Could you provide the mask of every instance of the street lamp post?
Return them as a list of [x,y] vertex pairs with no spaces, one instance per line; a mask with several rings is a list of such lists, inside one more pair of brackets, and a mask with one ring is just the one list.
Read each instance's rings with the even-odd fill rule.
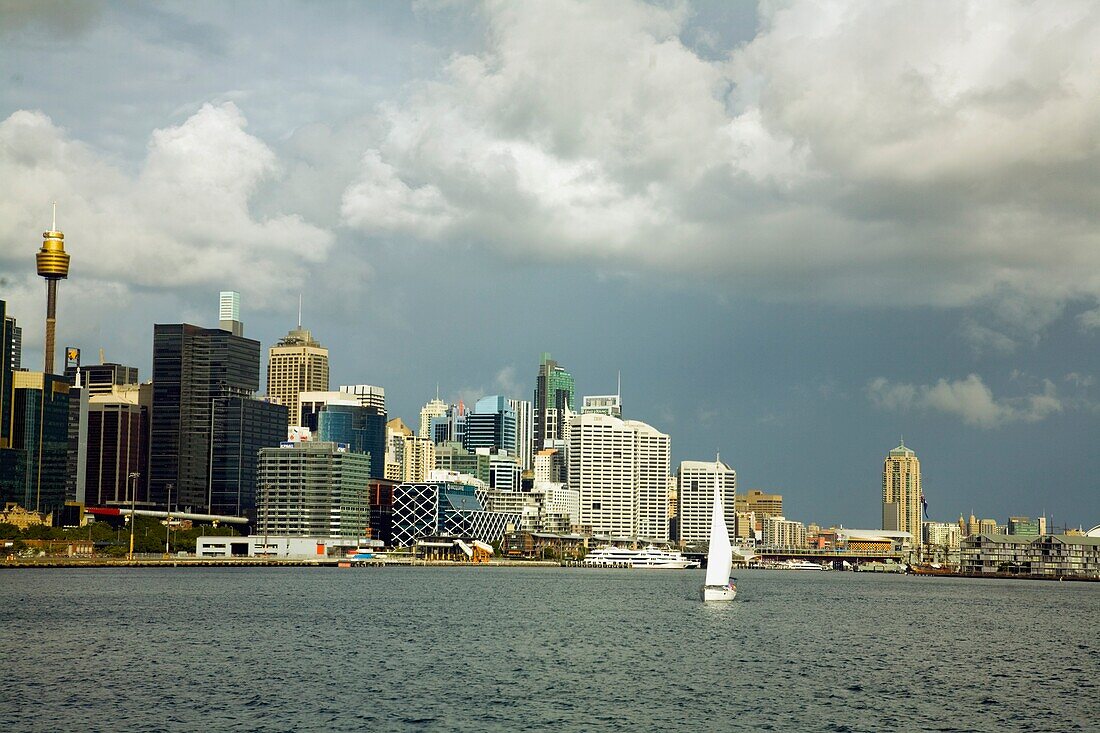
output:
[[128,476],[131,482],[131,511],[130,520],[131,526],[129,547],[128,560],[133,561],[135,535],[136,517],[136,490],[137,480],[140,474],[136,472],[132,472]]
[[166,517],[166,529],[165,556],[167,557],[170,551],[169,547],[171,524],[171,494],[173,486],[173,483],[168,483],[166,487],[167,488]]

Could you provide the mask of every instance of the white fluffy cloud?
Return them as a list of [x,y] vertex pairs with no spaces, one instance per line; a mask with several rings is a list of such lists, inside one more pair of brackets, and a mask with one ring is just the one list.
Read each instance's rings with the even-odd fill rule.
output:
[[882,377],[872,380],[867,387],[867,395],[873,404],[884,410],[903,412],[914,410],[939,412],[958,417],[966,424],[986,429],[997,428],[1009,423],[1022,422],[1038,422],[1064,409],[1054,384],[1045,379],[1040,392],[1021,397],[996,399],[990,389],[977,374],[970,374],[965,379],[949,381],[942,378],[932,385],[920,385],[892,382]]
[[18,111],[0,123],[0,179],[13,183],[0,201],[0,263],[7,272],[20,273],[32,268],[37,234],[49,226],[50,201],[58,201],[58,227],[67,233],[66,248],[72,257],[71,275],[99,283],[102,290],[133,287],[169,289],[237,287],[248,291],[251,304],[262,305],[287,292],[307,276],[303,266],[325,259],[333,235],[290,213],[257,218],[249,209],[259,184],[280,171],[275,155],[263,142],[245,132],[246,119],[234,104],[206,105],[180,125],[154,131],[145,158],[136,172],[128,171],[93,148],[71,138],[42,112]]
[[1094,204],[1100,189],[1100,80],[1094,70],[1094,49],[1100,46],[1100,16],[1088,2],[960,3],[951,7],[903,2],[763,4],[757,37],[718,61],[705,59],[681,40],[689,17],[683,6],[657,7],[625,1],[593,4],[564,1],[540,3],[490,3],[485,9],[489,32],[482,51],[454,56],[438,80],[424,83],[382,110],[386,131],[370,139],[358,177],[343,193],[343,221],[371,235],[402,234],[437,242],[471,241],[516,258],[585,258],[675,275],[705,273],[767,297],[953,305],[973,302],[1008,289],[1052,299],[1100,296],[1100,217]]

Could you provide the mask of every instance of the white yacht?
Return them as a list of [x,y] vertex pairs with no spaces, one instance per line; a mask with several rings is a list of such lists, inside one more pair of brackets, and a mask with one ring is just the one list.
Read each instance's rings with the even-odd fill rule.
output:
[[681,569],[698,567],[698,562],[690,560],[678,552],[650,545],[643,549],[637,550],[608,546],[603,546],[589,553],[583,560],[584,566],[595,567],[669,569]]
[[821,564],[806,560],[801,560],[791,559],[781,565],[784,569],[815,571],[823,571],[825,568]]

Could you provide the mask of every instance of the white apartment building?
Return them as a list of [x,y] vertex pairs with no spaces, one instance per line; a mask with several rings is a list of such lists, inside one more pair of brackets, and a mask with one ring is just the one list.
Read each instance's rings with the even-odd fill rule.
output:
[[723,512],[727,527],[732,531],[736,526],[737,519],[736,502],[736,472],[728,464],[716,460],[712,461],[681,461],[678,473],[677,495],[678,499],[677,514],[679,518],[680,542],[684,545],[706,544],[709,538],[714,488],[718,488],[723,506]]
[[782,516],[768,516],[763,519],[762,544],[767,547],[797,549],[806,547],[806,529],[804,523],[787,520]]
[[522,470],[531,470],[533,459],[532,453],[533,433],[533,406],[530,400],[508,399],[508,405],[515,414],[516,422],[516,450]]
[[626,421],[600,413],[575,416],[569,423],[568,485],[580,493],[580,517],[575,523],[591,528],[594,533],[623,537],[638,537],[660,542],[668,541],[667,500],[667,480],[670,464],[670,437],[640,421]]

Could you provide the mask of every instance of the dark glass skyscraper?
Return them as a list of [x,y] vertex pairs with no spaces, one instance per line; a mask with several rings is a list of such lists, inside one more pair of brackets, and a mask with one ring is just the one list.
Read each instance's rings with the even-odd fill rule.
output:
[[11,411],[11,402],[13,395],[12,387],[14,336],[13,331],[15,320],[6,316],[6,302],[0,299],[0,449],[10,447]]
[[[65,497],[68,439],[69,385],[63,376],[23,371],[14,373],[13,386],[11,441],[13,448],[25,451],[25,468],[21,496],[16,486],[6,487],[4,500],[17,502],[27,509],[47,513],[59,510],[64,505]],[[12,489],[16,489],[14,496],[6,493]]]
[[149,486],[150,500],[161,505],[166,504],[168,484],[172,484],[173,505],[206,511],[210,504],[210,472],[213,425],[212,405],[214,400],[235,397],[249,398],[259,387],[260,359],[260,342],[219,329],[206,329],[188,324],[155,324],[154,329],[153,360],[153,406],[150,431]]
[[275,403],[242,397],[216,398],[213,402],[213,444],[211,460],[210,511],[215,514],[247,516],[256,521],[257,464],[260,449],[278,447],[287,437],[288,407]]

